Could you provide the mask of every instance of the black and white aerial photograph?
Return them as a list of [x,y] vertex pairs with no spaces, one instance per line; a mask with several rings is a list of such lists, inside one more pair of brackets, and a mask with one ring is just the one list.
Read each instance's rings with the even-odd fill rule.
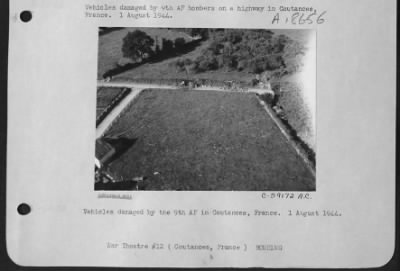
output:
[[98,51],[94,190],[167,191],[316,191],[316,34],[314,30],[241,29],[169,28],[149,28],[99,27],[98,32]]

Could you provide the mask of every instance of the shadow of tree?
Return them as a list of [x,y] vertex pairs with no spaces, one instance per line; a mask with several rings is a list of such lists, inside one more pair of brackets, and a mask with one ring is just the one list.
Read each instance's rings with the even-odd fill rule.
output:
[[137,142],[138,138],[131,138],[119,137],[117,138],[103,138],[104,141],[108,143],[115,149],[115,153],[107,163],[109,164],[120,157],[126,152]]

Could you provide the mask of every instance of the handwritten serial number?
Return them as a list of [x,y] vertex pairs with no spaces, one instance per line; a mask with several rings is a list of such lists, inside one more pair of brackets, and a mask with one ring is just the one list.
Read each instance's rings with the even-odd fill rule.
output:
[[285,24],[300,25],[305,25],[316,24],[322,24],[326,21],[325,16],[327,12],[328,11],[324,11],[320,13],[318,13],[315,9],[314,11],[310,13],[296,12],[293,13],[289,16],[284,16],[280,14],[282,13],[276,13],[273,18],[272,20],[272,24],[278,24],[282,22],[282,20]]

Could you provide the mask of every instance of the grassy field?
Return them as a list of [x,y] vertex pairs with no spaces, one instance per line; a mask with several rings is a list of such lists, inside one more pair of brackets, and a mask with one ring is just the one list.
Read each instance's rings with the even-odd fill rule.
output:
[[179,37],[183,37],[186,41],[190,41],[192,38],[188,35],[182,32],[171,30],[167,30],[156,28],[122,28],[99,36],[98,55],[98,79],[102,79],[103,74],[107,71],[115,67],[117,63],[123,59],[122,50],[121,52],[123,38],[128,34],[126,33],[136,30],[140,30],[145,32],[154,39],[158,39],[160,44],[162,38],[173,40]]
[[112,101],[116,96],[122,92],[123,88],[107,87],[101,87],[97,89],[96,111],[96,118],[100,116],[100,115],[107,107]]
[[269,190],[286,191],[315,191],[315,179],[308,169],[261,106],[256,95],[247,93],[232,93],[207,91],[158,90],[153,89],[143,91],[110,129],[106,133],[105,137],[121,137],[130,139],[134,144],[120,154],[110,165],[111,172],[126,179],[146,175],[145,190],[228,190],[251,191]]

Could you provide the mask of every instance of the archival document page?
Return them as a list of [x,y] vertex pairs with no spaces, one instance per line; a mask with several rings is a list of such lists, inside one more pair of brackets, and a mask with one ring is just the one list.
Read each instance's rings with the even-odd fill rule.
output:
[[7,250],[11,260],[23,266],[187,267],[278,267],[335,268],[380,267],[390,261],[394,252],[395,222],[396,9],[396,0],[360,0],[286,1],[136,0],[21,0],[10,2],[8,74],[7,211],[6,226]]

